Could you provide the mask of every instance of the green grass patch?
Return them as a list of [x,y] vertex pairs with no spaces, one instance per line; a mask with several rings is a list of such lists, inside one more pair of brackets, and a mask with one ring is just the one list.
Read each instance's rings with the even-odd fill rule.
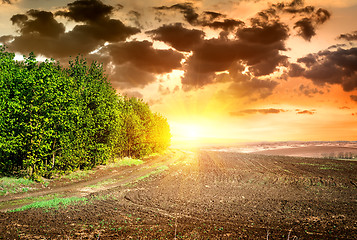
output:
[[43,208],[48,209],[52,208],[57,209],[61,206],[65,207],[69,205],[75,204],[79,202],[83,202],[86,203],[88,202],[87,198],[83,197],[75,197],[63,198],[59,198],[55,197],[55,198],[48,200],[40,201],[29,204],[16,209],[11,210],[8,212],[15,212],[22,211],[34,208]]
[[162,166],[161,166],[157,168],[153,171],[143,176],[137,178],[137,180],[142,180],[147,178],[153,175],[159,174],[160,173],[168,169],[168,166],[164,165]]
[[31,186],[35,184],[35,182],[31,180],[22,178],[7,177],[4,177],[0,178],[0,196],[7,195],[5,194],[13,193],[26,192],[31,189]]
[[143,164],[144,162],[143,160],[131,158],[126,157],[124,158],[123,158],[119,160],[114,163],[110,164],[110,166],[117,167],[127,166],[131,166],[135,165],[135,166]]
[[56,194],[51,194],[42,196],[34,197],[29,197],[21,199],[18,199],[10,201],[1,202],[0,205],[0,209],[5,208],[11,206],[23,204],[28,204],[34,202],[48,200],[50,199],[62,197],[64,195]]
[[73,172],[67,175],[63,176],[63,178],[71,180],[78,180],[83,179],[87,177],[94,172],[91,170],[87,170],[81,171],[83,170],[79,170],[74,172]]

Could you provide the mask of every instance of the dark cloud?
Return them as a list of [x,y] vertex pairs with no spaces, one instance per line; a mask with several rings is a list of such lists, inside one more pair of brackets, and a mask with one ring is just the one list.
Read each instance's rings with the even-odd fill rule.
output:
[[[114,42],[123,41],[130,36],[139,32],[139,29],[126,26],[119,20],[108,18],[112,12],[112,8],[95,0],[92,1],[86,0],[84,1],[76,1],[68,5],[70,9],[67,11],[57,12],[57,14],[68,18],[75,21],[84,21],[85,24],[76,25],[71,31],[65,32],[65,28],[63,24],[58,22],[54,17],[53,13],[44,11],[30,10],[25,14],[16,14],[11,19],[12,23],[18,27],[20,35],[12,37],[14,41],[8,44],[10,50],[16,51],[26,54],[33,51],[37,54],[41,54],[47,57],[60,58],[81,54],[86,55],[95,50],[106,42]],[[97,12],[91,17],[91,12]],[[90,20],[95,19],[95,21]]]
[[300,0],[293,0],[292,2],[288,3],[281,2],[283,3],[272,4],[271,7],[258,13],[258,16],[252,19],[252,24],[258,25],[262,25],[266,22],[274,20],[279,19],[281,14],[288,14],[293,16],[293,18],[299,18],[294,24],[294,28],[297,30],[297,34],[305,39],[305,40],[310,41],[312,37],[316,35],[316,28],[320,25],[324,23],[331,17],[331,13],[325,9],[320,8],[316,10],[314,6],[305,6],[304,1]]
[[302,63],[303,63],[308,67],[310,67],[317,63],[317,60],[315,55],[310,53],[311,54],[309,54],[304,57],[298,59],[297,62]]
[[350,95],[351,100],[355,101],[356,103],[357,101],[357,95]]
[[179,10],[183,15],[186,21],[192,25],[196,25],[198,24],[198,20],[199,14],[197,14],[194,8],[192,3],[179,3],[181,4],[176,4],[169,7],[165,6],[157,7],[155,7],[155,9],[160,10]]
[[225,17],[225,15],[217,12],[205,11],[199,15],[196,11],[192,3],[179,3],[181,4],[176,4],[169,7],[167,6],[156,7],[155,10],[176,10],[180,11],[183,15],[186,21],[193,26],[206,26],[215,29],[221,29],[225,31],[233,31],[236,27],[243,26],[244,22],[234,19],[224,19],[221,21],[215,21],[217,19]]
[[226,17],[224,16],[226,15],[217,12],[209,11],[204,11],[203,13],[206,18],[208,18],[209,21],[212,21],[218,18]]
[[[182,79],[182,84],[187,85],[191,85],[187,88],[203,87],[202,86],[219,81],[229,81],[225,75],[217,75],[216,72],[235,70],[231,69],[237,62],[248,67],[252,76],[248,77],[248,80],[255,76],[263,76],[268,75],[274,72],[278,66],[287,66],[287,57],[280,54],[280,52],[285,50],[285,46],[284,42],[287,38],[287,28],[282,24],[275,22],[271,25],[259,26],[248,28],[244,28],[237,31],[238,38],[231,40],[224,38],[202,40],[200,45],[197,45],[192,51],[193,54],[187,59],[184,68],[186,70],[185,75]],[[240,80],[245,77],[238,73]],[[231,81],[235,81],[234,77],[232,77]],[[219,76],[219,80],[214,78]]]
[[310,54],[303,58],[298,59],[298,62],[306,64],[304,71],[299,70],[296,74],[312,80],[316,85],[333,84],[339,84],[343,87],[344,91],[351,91],[357,88],[357,48],[352,48],[347,50],[339,48],[335,51],[325,50],[326,51],[321,51],[315,54]]
[[185,51],[190,52],[193,48],[201,43],[205,34],[202,30],[190,29],[184,28],[181,23],[175,23],[177,24],[164,25],[154,30],[146,32],[154,38],[152,39],[164,42],[171,46],[180,51]]
[[87,33],[88,35],[97,39],[111,42],[122,41],[131,36],[141,31],[136,28],[126,26],[119,20],[109,18],[113,13],[114,8],[115,7],[103,4],[100,0],[78,0],[74,2],[67,4],[68,10],[62,11],[57,11],[55,15],[65,17],[76,22],[85,22],[85,25],[77,25],[74,30],[76,30]]
[[20,29],[19,32],[23,35],[34,34],[38,34],[42,36],[53,37],[57,37],[61,34],[65,32],[65,28],[63,24],[56,21],[52,13],[50,12],[31,9],[25,14],[27,15],[21,14],[14,15],[11,19],[12,23],[17,25]]
[[332,45],[328,47],[329,51],[331,49],[335,49],[347,47],[347,45],[345,44],[334,44],[336,45]]
[[6,44],[13,40],[15,38],[11,35],[4,35],[0,37],[0,43]]
[[183,54],[177,52],[172,50],[162,50],[153,48],[153,43],[146,41],[132,41],[130,42],[126,42],[114,44],[109,45],[103,49],[103,53],[108,52],[112,58],[114,63],[118,65],[121,65],[126,63],[130,63],[134,66],[140,69],[148,72],[160,74],[164,73],[168,73],[175,69],[179,69],[181,66],[180,60],[184,57]]
[[114,7],[112,6],[103,4],[101,1],[97,0],[78,0],[68,4],[67,5],[68,10],[64,10],[58,11],[55,14],[59,16],[63,16],[76,22],[91,22],[91,23],[99,21],[103,21],[103,19],[109,19],[109,16],[113,13]]
[[12,1],[8,0],[2,0],[2,3],[5,4],[12,4]]
[[127,63],[122,65],[116,66],[114,72],[110,74],[110,76],[111,82],[114,88],[125,89],[131,88],[135,87],[142,88],[151,83],[155,82],[156,80],[155,74],[147,72],[142,70],[130,63]]
[[275,22],[270,25],[262,26],[264,27],[258,26],[256,26],[248,28],[243,28],[238,30],[237,32],[237,36],[240,40],[250,42],[264,44],[270,44],[281,41],[286,40],[288,37],[288,30],[287,26],[283,24],[278,22]]
[[288,74],[291,77],[297,77],[302,75],[305,69],[298,64],[294,63],[292,63],[291,65],[290,63]]
[[303,18],[295,23],[294,28],[298,29],[298,35],[299,35],[305,39],[305,40],[310,41],[312,37],[316,35],[316,30],[317,26],[322,24],[326,22],[331,16],[330,12],[324,9],[319,8],[319,9],[315,11],[314,12],[312,7],[308,9],[312,10],[311,12],[307,12],[308,16]]
[[222,21],[217,21],[202,23],[203,26],[207,26],[214,29],[221,29],[225,31],[232,31],[236,28],[242,26],[246,25],[245,24],[243,21],[232,19],[225,19]]
[[316,110],[312,109],[314,110],[298,110],[297,108],[296,113],[299,114],[305,114],[312,115],[316,113]]
[[305,39],[305,40],[310,41],[312,37],[316,35],[315,28],[312,23],[311,19],[307,18],[303,18],[295,23],[294,28],[297,28],[298,30],[298,35],[299,35]]
[[357,39],[357,31],[353,31],[355,32],[342,34],[337,38],[340,39],[346,40],[349,41],[356,41]]
[[253,114],[259,114],[257,113],[264,114],[276,114],[284,112],[287,112],[287,110],[281,109],[270,108],[268,109],[247,109],[236,112],[231,112],[230,115],[233,116],[241,116]]

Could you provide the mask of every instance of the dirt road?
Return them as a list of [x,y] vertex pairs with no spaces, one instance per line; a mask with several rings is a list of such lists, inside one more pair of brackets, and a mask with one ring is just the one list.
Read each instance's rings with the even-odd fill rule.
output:
[[[172,151],[166,155],[152,158],[142,165],[133,167],[111,169],[107,168],[99,169],[95,178],[91,177],[69,185],[65,182],[37,192],[0,198],[2,202],[18,201],[22,198],[38,196],[55,192],[66,196],[86,196],[87,202],[56,209],[32,209],[21,212],[0,212],[0,239],[52,239],[175,239],[268,239],[310,239],[357,239],[357,162],[322,159],[269,156],[223,152],[201,151],[196,152],[180,151]],[[88,187],[104,181],[111,183],[97,188]]]

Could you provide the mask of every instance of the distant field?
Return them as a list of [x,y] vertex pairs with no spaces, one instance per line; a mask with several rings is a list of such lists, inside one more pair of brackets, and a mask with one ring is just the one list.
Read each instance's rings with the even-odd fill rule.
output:
[[341,153],[345,154],[347,153],[351,153],[355,155],[357,155],[357,148],[348,147],[328,146],[305,146],[301,147],[286,148],[278,149],[267,150],[259,151],[254,152],[258,154],[271,155],[293,156],[304,157],[315,157],[319,158],[324,157],[337,157]]

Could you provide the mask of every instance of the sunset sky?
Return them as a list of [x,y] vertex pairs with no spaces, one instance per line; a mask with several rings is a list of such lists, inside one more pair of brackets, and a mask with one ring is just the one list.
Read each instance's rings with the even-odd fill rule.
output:
[[16,52],[18,57],[34,52],[40,59],[53,58],[63,63],[68,62],[70,56],[81,54],[90,61],[94,60],[103,63],[113,87],[122,94],[141,98],[148,102],[153,110],[162,114],[168,119],[174,141],[202,138],[207,139],[230,139],[234,141],[347,140],[357,140],[357,0],[305,0],[283,1],[233,0],[227,1],[209,0],[182,1],[178,0],[101,0],[0,0],[0,44],[7,44],[8,51]]

